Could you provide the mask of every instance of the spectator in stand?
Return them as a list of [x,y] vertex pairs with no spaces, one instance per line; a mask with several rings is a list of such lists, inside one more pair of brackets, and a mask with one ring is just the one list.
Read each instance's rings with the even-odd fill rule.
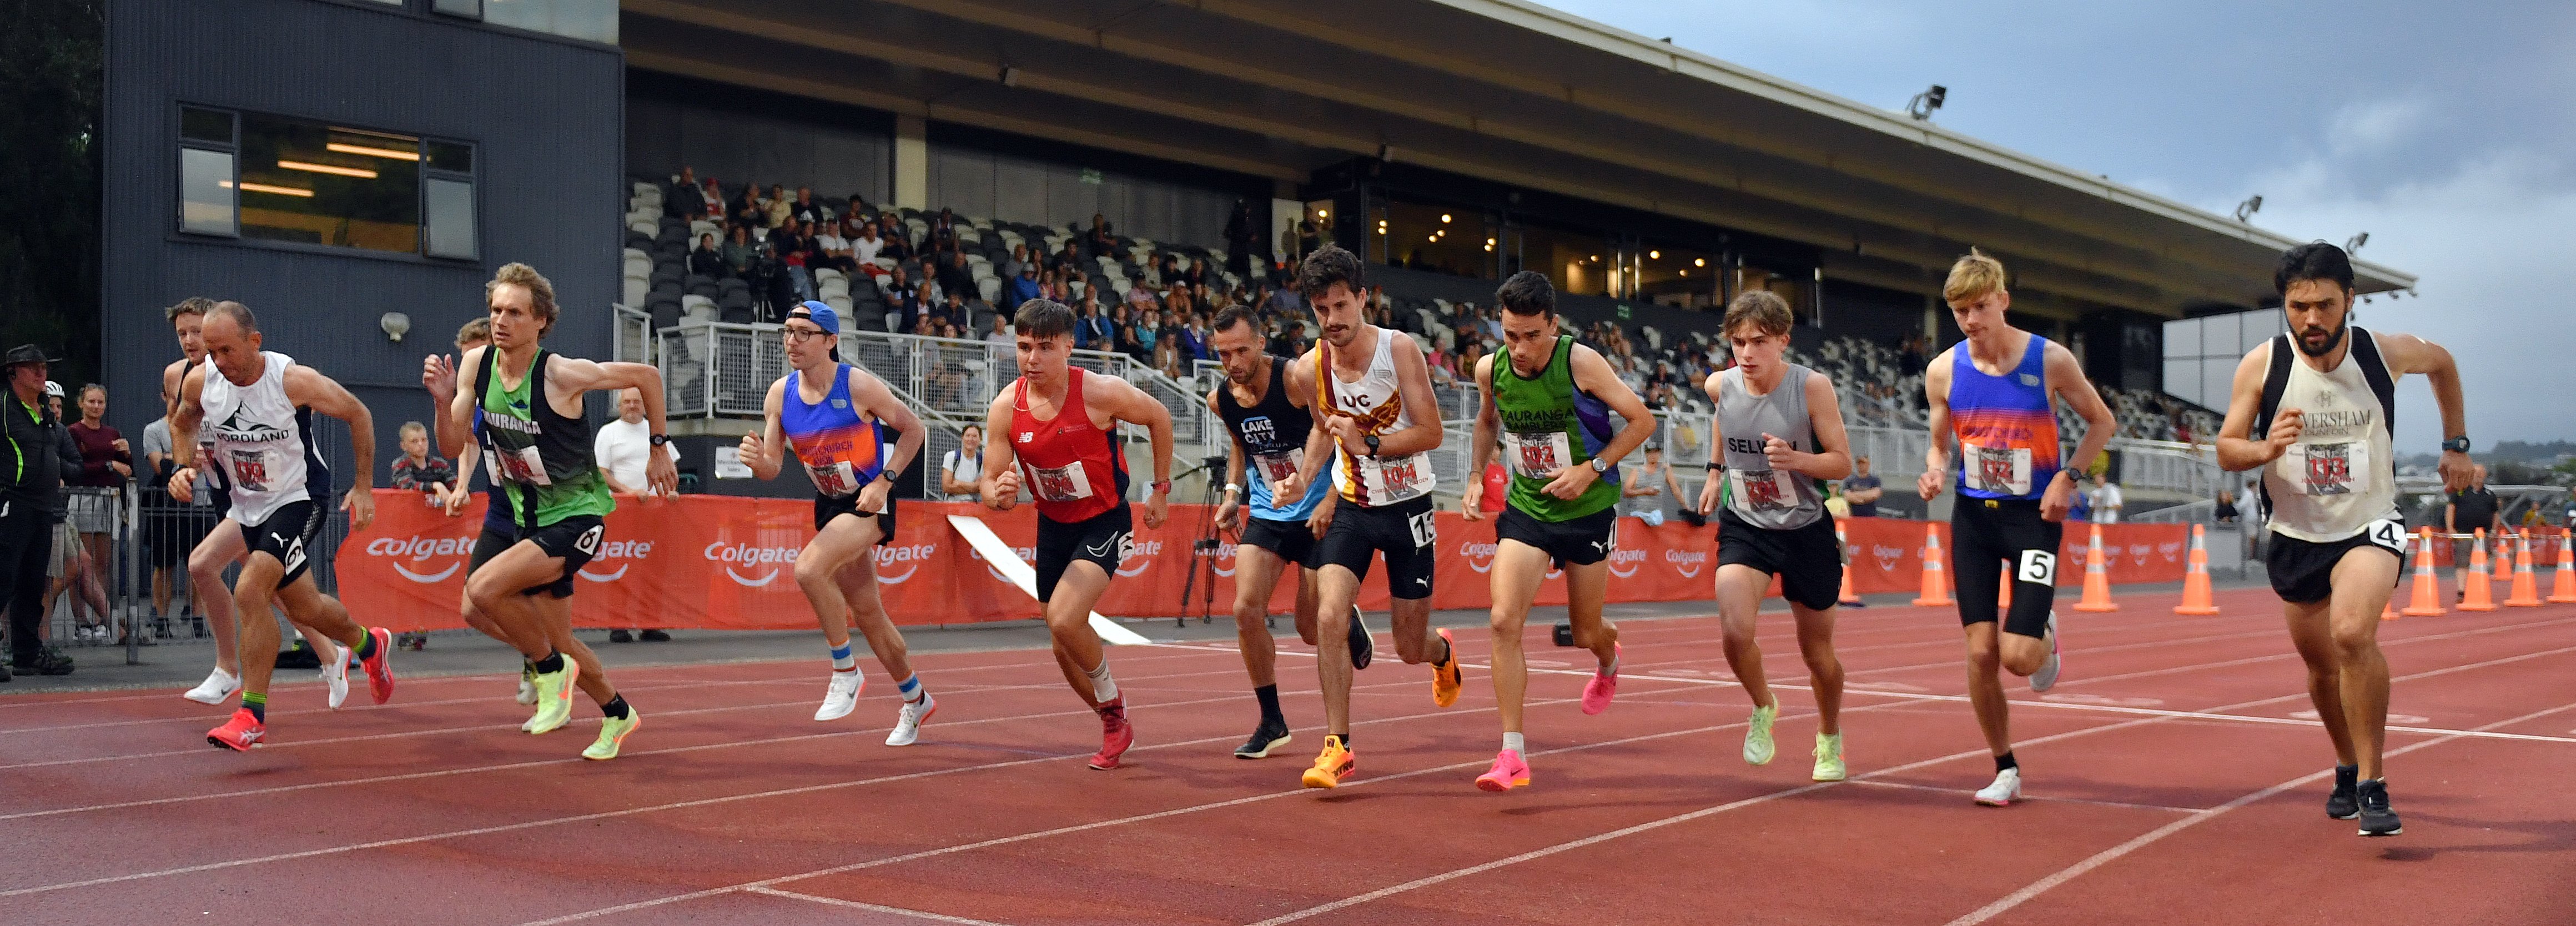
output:
[[813,200],[810,187],[800,187],[797,191],[796,198],[790,208],[790,214],[803,225],[809,228],[825,218],[825,209]]
[[800,222],[792,217],[772,232],[771,241],[795,296],[792,301],[804,301],[816,299],[816,294],[807,264],[811,245],[803,236]]
[[1105,350],[1115,343],[1116,325],[1110,318],[1104,315],[1096,297],[1096,288],[1086,286],[1076,329],[1076,349],[1095,350]]
[[937,266],[937,279],[943,293],[960,296],[976,291],[976,283],[963,251],[951,251],[944,256]]
[[1035,264],[1021,262],[1017,272],[1009,277],[1004,296],[1005,304],[1013,310],[1028,300],[1045,297],[1044,288],[1040,282],[1038,269]]
[[751,240],[748,227],[736,223],[730,227],[730,239],[723,245],[720,255],[726,275],[754,282],[752,273],[758,258],[757,244]]
[[1132,324],[1119,325],[1119,336],[1115,344],[1115,351],[1124,354],[1139,363],[1151,363],[1150,349],[1139,340],[1139,326]]
[[1154,358],[1153,367],[1166,376],[1176,380],[1184,380],[1187,376],[1186,364],[1183,360],[1178,337],[1164,337],[1159,340],[1153,351]]
[[877,221],[877,234],[882,246],[878,256],[900,263],[915,256],[915,250],[907,235],[906,229],[893,213],[881,213]]
[[2090,500],[2093,513],[2091,520],[2095,523],[2110,524],[2118,523],[2121,511],[2124,506],[2124,496],[2118,483],[2107,479],[2107,475],[2095,474],[2095,486]]
[[947,500],[953,502],[971,502],[981,499],[977,486],[982,474],[982,450],[984,445],[981,426],[968,423],[960,433],[959,448],[944,453],[941,462],[941,494]]
[[1026,242],[1013,245],[1009,255],[994,272],[1005,281],[1014,280],[1022,275],[1023,268],[1028,268],[1032,264]]
[[669,214],[688,219],[693,218],[708,208],[703,195],[690,167],[683,166],[675,181],[671,194],[666,204]]
[[2216,499],[2213,512],[2215,522],[2223,524],[2235,524],[2241,520],[2241,514],[2235,503],[2235,497],[2232,491],[2221,489]]
[[[645,419],[645,407],[640,390],[630,388],[618,391],[619,419],[600,426],[594,434],[595,463],[611,492],[649,498],[657,494],[645,475],[653,444]],[[642,629],[642,639],[649,642],[668,641],[669,635],[661,629]],[[622,628],[611,631],[610,642],[632,642],[629,629]],[[664,443],[662,449],[675,464],[682,458],[677,444]]]
[[958,224],[951,208],[943,207],[940,211],[929,223],[927,249],[935,253],[942,253],[957,250],[959,241]]
[[819,234],[813,240],[813,255],[808,264],[816,269],[829,268],[841,271],[844,275],[856,272],[856,266],[848,239],[842,236],[840,222],[826,222],[821,226]]
[[1854,460],[1854,470],[1852,475],[1842,480],[1841,488],[1844,497],[1849,504],[1851,517],[1877,517],[1876,503],[1883,497],[1883,482],[1872,473],[1870,459],[1866,456],[1856,456]]
[[687,270],[690,274],[718,278],[728,275],[728,268],[722,251],[717,244],[716,235],[712,232],[700,234],[698,245],[687,256]]
[[755,240],[761,239],[769,226],[767,218],[767,198],[758,195],[757,187],[746,185],[741,197],[732,202],[730,223],[752,229]]
[[888,271],[884,268],[877,266],[874,262],[884,250],[886,242],[879,236],[877,223],[861,222],[856,235],[849,245],[855,265],[859,271],[875,277],[883,277]]
[[781,184],[773,184],[760,204],[763,214],[763,226],[774,230],[787,223],[793,215],[793,204]]
[[1015,338],[1009,326],[1012,314],[997,312],[991,316],[991,329],[983,336],[986,342],[998,348],[1009,349],[1015,344]]
[[951,290],[945,293],[945,301],[937,310],[937,316],[947,330],[945,336],[955,337],[957,332],[970,323],[968,309],[961,293],[955,290]]
[[1666,501],[1684,498],[1671,467],[1664,462],[1661,443],[1651,441],[1643,446],[1644,462],[1627,473],[1622,486],[1622,499],[1629,515],[1637,517],[1651,525],[1661,525],[1666,517]]
[[452,495],[466,491],[451,464],[446,460],[429,452],[429,436],[424,425],[417,421],[408,421],[397,430],[402,454],[391,465],[391,480],[393,489],[421,491],[424,495],[426,503],[433,507],[446,508]]
[[1222,233],[1227,245],[1227,268],[1238,276],[1248,273],[1248,256],[1255,248],[1254,238],[1258,224],[1254,218],[1249,202],[1238,197]]

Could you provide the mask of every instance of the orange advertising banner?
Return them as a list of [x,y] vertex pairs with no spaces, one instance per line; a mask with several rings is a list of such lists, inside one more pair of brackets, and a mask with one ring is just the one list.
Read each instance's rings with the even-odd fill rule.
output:
[[[600,553],[578,573],[572,611],[577,626],[804,630],[815,623],[794,575],[794,559],[813,534],[811,501],[689,495],[642,502],[625,496],[609,517]],[[335,563],[341,596],[364,621],[403,630],[462,627],[459,611],[467,562],[482,519],[480,495],[454,519],[420,503],[415,493],[380,489],[377,522],[343,542]],[[980,517],[1023,558],[1033,558],[1037,514],[1027,506],[1000,513],[957,502],[901,502],[894,537],[875,551],[886,610],[902,625],[927,625],[1036,618],[1038,605],[989,566],[946,522],[951,513]],[[1097,610],[1112,616],[1147,617],[1232,613],[1237,547],[1222,539],[1213,558],[1192,556],[1192,544],[1204,531],[1205,508],[1175,504],[1164,527],[1138,527],[1129,554]],[[1609,592],[1612,601],[1667,601],[1710,598],[1715,556],[1715,528],[1620,519]],[[1919,591],[1925,522],[1882,519],[1845,520],[1847,559],[1861,593]],[[1496,550],[1493,519],[1469,523],[1452,511],[1439,516],[1434,605],[1444,609],[1490,607],[1489,576]],[[2105,548],[2113,584],[2179,581],[2187,555],[2187,529],[2177,525],[2106,525]],[[2081,586],[2089,525],[2068,529],[2057,575],[2060,585]],[[1382,566],[1364,580],[1359,606],[1382,611],[1389,603]],[[1537,603],[1563,605],[1566,586],[1551,572]],[[1295,585],[1283,581],[1271,600],[1272,614],[1293,607]]]

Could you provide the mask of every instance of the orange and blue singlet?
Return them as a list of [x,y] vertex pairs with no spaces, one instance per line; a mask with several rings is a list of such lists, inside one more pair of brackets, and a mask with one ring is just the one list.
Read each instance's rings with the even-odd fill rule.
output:
[[801,371],[791,371],[785,386],[780,419],[781,426],[800,462],[805,466],[819,492],[836,498],[854,495],[882,472],[889,447],[883,422],[862,416],[850,395],[848,384],[850,366],[836,363],[831,388],[822,403],[806,403],[801,396]]
[[2039,499],[2060,467],[2059,437],[2045,376],[2046,338],[2032,334],[2017,366],[2001,376],[1985,374],[1971,361],[1969,345],[1962,341],[1953,352],[1953,375],[1949,390],[1950,417],[1960,448],[1959,491],[1965,496],[1983,499]]

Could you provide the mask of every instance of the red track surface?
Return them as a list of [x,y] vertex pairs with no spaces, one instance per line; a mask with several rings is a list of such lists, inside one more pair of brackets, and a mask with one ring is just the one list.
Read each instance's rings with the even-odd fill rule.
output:
[[[1620,699],[1607,714],[1586,718],[1572,704],[1590,660],[1532,630],[1530,655],[1560,671],[1533,677],[1528,728],[1535,787],[1492,796],[1470,786],[1497,746],[1482,632],[1458,634],[1471,665],[1466,698],[1449,711],[1430,705],[1426,670],[1383,659],[1358,677],[1358,775],[1330,793],[1295,787],[1318,730],[1260,763],[1229,756],[1255,717],[1236,654],[1212,647],[1113,649],[1141,736],[1127,768],[1105,774],[1082,767],[1098,731],[1042,651],[916,656],[943,707],[915,748],[878,746],[895,704],[881,677],[849,721],[810,722],[823,674],[810,662],[626,669],[617,677],[648,720],[616,762],[579,761],[597,715],[546,738],[520,735],[508,676],[405,681],[392,705],[321,712],[315,685],[281,687],[267,747],[237,755],[202,744],[219,714],[163,691],[0,699],[1,908],[12,922],[763,923],[2070,923],[2570,923],[2576,916],[2576,606],[2384,623],[2381,638],[2396,677],[2389,776],[2406,834],[2368,841],[2320,812],[2332,752],[2306,712],[2303,675],[2265,590],[2222,593],[2223,618],[2174,618],[2169,596],[2129,595],[2116,615],[2067,615],[2067,679],[2042,699],[2009,682],[2029,802],[1992,810],[1967,799],[1992,773],[1962,693],[1956,618],[1927,608],[1846,610],[1837,638],[1852,680],[1845,724],[1853,782],[1813,786],[1806,777],[1812,710],[1786,617],[1765,618],[1764,648],[1784,701],[1778,760],[1756,769],[1737,758],[1747,702],[1728,676],[1711,619],[1630,623]],[[1282,654],[1283,695],[1292,721],[1319,719],[1308,658]]]

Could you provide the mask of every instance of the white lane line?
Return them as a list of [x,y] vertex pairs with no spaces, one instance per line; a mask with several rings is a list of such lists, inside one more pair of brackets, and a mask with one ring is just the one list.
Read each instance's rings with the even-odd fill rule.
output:
[[745,888],[745,892],[864,911],[967,926],[1007,926],[996,922],[862,902],[764,887]]

